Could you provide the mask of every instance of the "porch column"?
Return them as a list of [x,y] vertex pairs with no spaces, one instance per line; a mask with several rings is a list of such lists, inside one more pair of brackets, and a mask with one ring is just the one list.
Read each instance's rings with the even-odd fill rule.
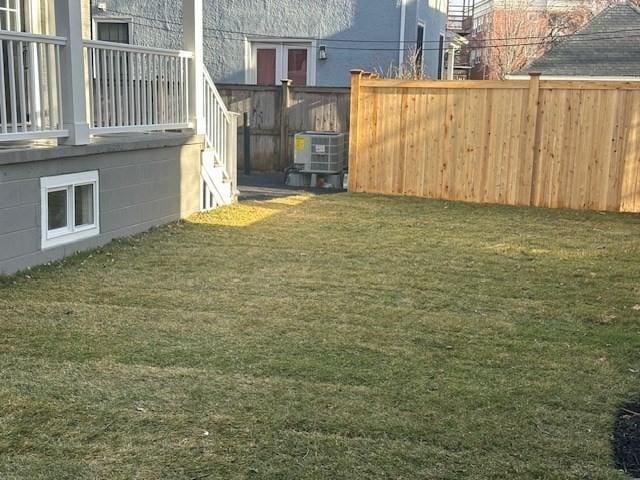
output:
[[200,135],[205,133],[204,109],[204,53],[203,30],[203,0],[183,0],[183,49],[193,53],[193,58],[189,63],[189,109],[190,121],[193,125],[196,134]]
[[60,60],[62,106],[64,129],[69,130],[69,137],[60,141],[64,144],[71,145],[86,145],[90,142],[86,103],[86,90],[84,70],[84,58],[82,33],[81,0],[55,0],[55,15],[56,35],[68,38],[65,47],[61,49]]

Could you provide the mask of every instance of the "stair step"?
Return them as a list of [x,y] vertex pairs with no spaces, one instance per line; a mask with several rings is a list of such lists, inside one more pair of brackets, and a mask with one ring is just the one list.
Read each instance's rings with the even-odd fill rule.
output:
[[235,197],[234,189],[232,183],[226,179],[224,168],[215,164],[215,153],[205,150],[202,156],[202,177],[209,191],[212,195],[214,199],[214,203],[218,206],[232,204]]

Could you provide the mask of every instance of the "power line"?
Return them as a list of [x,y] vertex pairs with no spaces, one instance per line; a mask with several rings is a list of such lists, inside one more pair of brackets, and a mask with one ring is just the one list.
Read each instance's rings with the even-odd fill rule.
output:
[[[471,48],[491,48],[495,47],[536,45],[568,37],[595,37],[590,40],[602,40],[632,38],[636,35],[629,35],[613,37],[609,37],[605,35],[623,33],[640,33],[640,28],[632,28],[588,33],[561,34],[554,36],[547,35],[514,37],[495,37],[483,39],[474,39],[475,43],[521,40],[529,40],[540,39],[541,42],[506,45],[485,45],[471,46]],[[337,43],[362,43],[381,44],[390,43],[394,44],[405,43],[415,44],[415,40],[376,40],[313,38],[324,43],[332,42]],[[204,27],[204,30],[218,32],[226,34],[261,37],[268,38],[300,40],[300,38],[269,34],[259,34],[242,31],[221,29],[210,27]],[[172,25],[182,26],[182,23],[165,19],[109,9],[109,13],[113,13]],[[398,51],[414,50],[416,47],[406,48],[393,48],[379,47],[373,48],[332,46],[331,49],[377,51]],[[137,25],[163,31],[173,31],[152,25],[132,22]],[[246,40],[243,38],[239,39],[230,37],[214,37],[232,40]],[[441,40],[426,40],[422,43],[439,43]],[[424,47],[422,51],[439,50],[439,48],[429,49]]]
[[[640,33],[640,27],[636,28],[586,33],[562,34],[553,36],[548,35],[513,37],[492,37],[480,39],[474,39],[475,42],[484,42],[520,40],[544,39],[554,40],[569,37],[587,37],[596,36],[594,39],[600,39],[597,36],[603,35],[623,33]],[[399,43],[408,43],[415,44],[417,40],[368,40],[315,38],[316,40],[324,42],[353,43],[371,43],[375,44],[386,43],[398,44]],[[273,35],[263,35],[246,32],[225,30],[205,27],[205,30],[216,31],[218,32],[250,36],[255,36],[269,38],[288,38],[283,36]],[[441,40],[424,40],[423,43],[439,43]]]
[[[330,46],[331,50],[360,51],[383,52],[388,52],[415,51],[415,47],[408,48],[366,47],[352,47]],[[481,49],[500,48],[515,47],[538,46],[544,46],[545,42],[540,41],[538,42],[529,42],[507,43],[491,44],[475,46],[469,46],[470,49]],[[596,39],[575,39],[578,41],[587,42],[595,40],[608,40],[623,39],[640,38],[640,28],[632,30],[639,33],[621,36],[600,37]],[[234,41],[244,42],[246,38],[231,37],[230,36],[207,36],[207,38],[211,38]],[[132,24],[167,32],[164,28],[142,23],[132,22]],[[441,48],[422,48],[421,51],[426,52],[432,51],[439,52]],[[176,30],[169,30],[169,32],[178,33]],[[280,39],[284,39],[287,37],[276,37]],[[506,38],[503,40],[507,41],[510,39]],[[300,40],[298,37],[296,40]]]

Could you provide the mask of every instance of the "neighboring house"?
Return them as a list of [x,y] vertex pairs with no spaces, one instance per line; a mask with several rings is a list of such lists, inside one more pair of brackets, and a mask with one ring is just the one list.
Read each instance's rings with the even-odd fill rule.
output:
[[587,22],[596,12],[600,11],[608,0],[481,0],[474,4],[472,26],[469,37],[469,64],[472,78],[483,79],[504,78],[515,71],[522,69],[526,64],[542,55],[556,37],[573,33]]
[[[293,80],[294,85],[345,86],[349,84],[349,70],[358,68],[369,71],[387,71],[397,68],[408,52],[418,50],[417,60],[425,74],[432,78],[442,78],[445,44],[447,0],[205,0],[205,62],[215,82],[272,85],[285,78]],[[171,0],[94,0],[92,11],[95,38],[108,38],[144,45],[150,44],[173,48],[180,44],[180,17]]]
[[625,3],[610,6],[597,15],[584,27],[575,34],[564,38],[555,46],[521,71],[508,77],[514,79],[527,77],[530,72],[542,73],[543,78],[557,79],[628,80],[640,80],[640,42],[637,35],[640,30],[640,8],[630,3]]
[[203,64],[202,11],[198,0],[172,1],[172,8],[178,12],[185,40],[170,50],[151,44],[146,47],[125,44],[130,38],[115,24],[97,24],[99,36],[109,42],[93,40],[88,0],[0,0],[0,274],[13,272],[103,244],[113,239],[135,233],[235,200],[237,116],[227,111]]
[[557,11],[561,12],[573,9],[579,7],[591,8],[595,9],[602,4],[602,0],[479,0],[474,3],[474,8],[475,18],[479,20],[497,10],[522,9],[527,9],[533,11]]

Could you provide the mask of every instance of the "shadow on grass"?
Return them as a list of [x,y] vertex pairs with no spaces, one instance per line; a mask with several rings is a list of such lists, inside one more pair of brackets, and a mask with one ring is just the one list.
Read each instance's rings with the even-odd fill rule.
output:
[[[197,478],[203,471],[217,478],[246,477],[254,468],[263,478],[600,478],[621,478],[611,454],[611,422],[618,405],[637,384],[637,274],[637,229],[620,217],[591,214],[583,224],[573,221],[583,215],[510,207],[485,207],[441,201],[345,194],[328,197],[295,196],[238,204],[142,233],[13,279],[18,286],[0,290],[3,414],[0,414],[0,457],[12,456],[13,466],[0,465],[2,478],[131,478],[144,468],[148,478]],[[571,256],[561,261],[539,251],[588,251],[601,246],[604,258]],[[33,460],[48,474],[36,475],[27,469]],[[295,452],[306,470],[294,470],[296,457],[279,452]],[[537,255],[529,263],[521,252]]]
[[208,212],[196,213],[186,219],[158,226],[134,235],[114,239],[102,246],[91,249],[79,251],[62,259],[28,268],[10,275],[0,275],[0,288],[22,282],[31,280],[41,276],[50,274],[54,275],[64,268],[83,265],[89,259],[103,255],[111,256],[113,252],[119,249],[128,247],[137,248],[149,239],[171,236],[183,225],[220,229],[247,228],[268,220],[305,203],[314,198],[314,194],[304,193],[297,193],[290,196],[270,198],[263,200],[253,200],[215,209]]

